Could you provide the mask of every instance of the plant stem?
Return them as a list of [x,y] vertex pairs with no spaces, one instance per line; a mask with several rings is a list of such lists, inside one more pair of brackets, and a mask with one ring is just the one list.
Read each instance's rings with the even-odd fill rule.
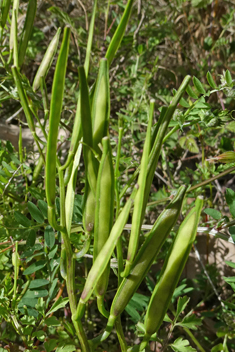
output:
[[202,134],[200,137],[201,143],[202,157],[202,165],[204,169],[205,163],[205,153],[204,142],[204,138]]
[[230,173],[233,171],[235,171],[235,166],[234,166],[215,176],[202,182],[191,187],[187,192],[190,192],[198,188],[206,185],[217,179]]
[[[75,291],[75,261],[73,258],[73,253],[68,234],[66,230],[65,223],[65,188],[64,184],[63,171],[58,167],[60,190],[60,223],[63,229],[61,233],[63,239],[66,256],[66,284],[69,301],[70,307],[72,313],[72,317],[76,312],[77,305]],[[81,346],[83,352],[90,352],[90,350],[86,336],[82,326],[81,321],[76,321],[72,320],[78,337],[80,342]]]
[[174,131],[175,132],[179,129],[179,125],[178,124],[172,128],[168,134],[164,137],[163,142],[164,143],[173,133],[174,135]]
[[[116,205],[116,220],[118,216],[120,209],[120,199],[118,187],[119,167],[121,151],[121,145],[123,133],[124,132],[123,127],[123,121],[120,117],[118,122],[119,126],[118,145],[117,152],[115,168],[115,185]],[[124,268],[123,261],[122,244],[122,240],[121,235],[118,240],[116,248],[117,250],[118,270],[118,287],[120,284],[122,279],[120,275],[122,272]]]
[[115,326],[116,330],[120,345],[121,349],[122,352],[127,352],[127,345],[124,334],[122,327],[121,321],[121,317],[120,314],[115,323]]
[[15,309],[15,304],[17,288],[17,284],[19,268],[18,250],[18,241],[16,241],[15,244],[15,251],[12,255],[14,256],[13,262],[14,268],[14,280],[13,293],[13,297],[12,301],[13,309]]
[[199,342],[188,328],[185,327],[183,328],[184,330],[189,336],[193,341],[197,347],[199,351],[200,350],[202,352],[206,352],[204,348],[203,348]]

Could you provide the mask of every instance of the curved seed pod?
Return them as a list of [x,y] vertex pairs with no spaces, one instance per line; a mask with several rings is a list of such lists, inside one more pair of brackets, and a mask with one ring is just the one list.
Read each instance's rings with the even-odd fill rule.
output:
[[95,158],[93,152],[93,145],[92,124],[90,106],[90,101],[87,83],[84,67],[79,67],[79,72],[80,94],[79,93],[80,100],[81,122],[82,131],[83,139],[83,152],[86,174],[86,181],[84,198],[83,225],[86,232],[90,232],[93,231],[94,224],[95,218],[95,207],[96,203],[95,199],[97,178],[98,172],[98,162]]
[[80,92],[81,114],[81,120],[83,140],[84,145],[83,146],[83,151],[86,174],[91,190],[95,197],[96,190],[96,186],[98,170],[98,162],[95,158],[93,152],[93,146],[92,125],[91,118],[90,103],[88,87],[85,73],[83,65],[82,67],[79,67],[79,74]]
[[[93,254],[94,264],[98,255],[102,249],[106,242],[108,238],[113,224],[114,206],[114,172],[112,160],[112,152],[108,136],[102,139],[103,152],[100,164],[97,182],[96,201],[95,223],[94,228],[94,247]],[[108,283],[110,267],[108,262],[107,267],[98,281],[96,287],[95,291],[97,296],[98,303],[98,307],[101,307],[101,311],[102,315],[105,311],[103,302]]]
[[64,243],[61,248],[60,265],[60,273],[63,279],[65,280],[67,279],[66,266],[66,251],[64,247]]
[[98,145],[101,143],[103,137],[108,136],[108,130],[110,110],[110,99],[109,80],[108,63],[107,59],[100,59],[100,65],[98,77],[95,88],[95,90],[92,102],[92,118],[93,140],[93,147],[96,152],[101,156],[101,151]]
[[[146,183],[144,203],[144,210],[147,203],[152,182],[158,161],[163,142],[169,123],[179,102],[185,91],[191,78],[188,74],[184,79],[177,92],[173,98],[171,103],[168,108],[164,108],[160,115],[159,120],[154,130],[151,142],[151,151],[149,157],[148,170],[148,174]],[[129,185],[124,187],[120,194],[120,198],[124,195]],[[137,171],[134,175],[134,180],[138,173]],[[142,214],[142,219],[144,216],[144,211]],[[133,183],[133,178],[132,181]]]
[[[154,174],[158,161],[162,146],[164,137],[165,137],[168,126],[173,115],[179,102],[183,95],[191,79],[191,76],[187,75],[184,79],[177,92],[173,98],[171,103],[164,114],[155,139],[149,158],[148,170],[148,174],[146,183],[145,194],[144,204],[147,204],[148,199],[151,186]],[[144,213],[142,213],[142,218],[144,217]]]
[[91,296],[95,288],[97,283],[104,271],[108,264],[117,242],[119,237],[120,237],[124,227],[128,219],[129,213],[137,192],[137,187],[135,189],[123,208],[111,230],[110,235],[108,239],[97,257],[95,262],[92,267],[88,275],[81,297],[78,305],[76,314],[74,315],[73,320],[77,320],[81,318],[84,312],[85,305]]
[[[64,170],[69,167],[73,159],[78,147],[79,141],[80,141],[82,136],[81,121],[80,97],[80,93],[79,92],[78,99],[76,113],[74,124],[74,126],[71,138],[70,148],[69,153],[67,159],[65,163],[60,169]],[[86,78],[88,76],[90,57],[91,50],[94,32],[95,17],[96,13],[97,5],[97,0],[95,0],[93,6],[92,15],[89,27],[89,32],[87,44],[86,56],[84,66]],[[66,186],[66,181],[65,184]]]
[[[80,140],[81,140],[82,136],[81,114],[81,109],[80,92],[79,90],[77,105],[76,112],[73,129],[71,139],[70,147],[68,156],[66,162],[61,167],[61,169],[62,171],[66,169],[66,172],[69,176],[70,171],[71,163],[78,148]],[[66,185],[66,180],[65,183]]]
[[96,201],[95,196],[91,190],[89,186],[88,181],[86,181],[84,197],[83,208],[83,226],[85,230],[85,232],[92,232],[94,228],[95,219],[95,215]]
[[78,259],[83,257],[88,251],[90,246],[91,238],[91,236],[89,235],[83,246],[81,250],[73,255],[74,259]]
[[42,170],[44,163],[43,157],[40,155],[39,159],[36,165],[34,170],[32,180],[33,178],[33,184],[35,185],[36,182]]
[[106,329],[101,337],[100,341],[103,341],[110,333],[118,316],[122,313],[128,303],[149,270],[156,256],[171,230],[178,218],[186,191],[186,187],[181,186],[174,198],[158,218],[144,243],[140,249],[133,263],[130,274],[127,278],[124,278],[113,300],[112,305],[110,310],[110,314]]
[[167,310],[175,288],[179,280],[189,255],[191,248],[196,236],[201,211],[203,204],[203,198],[198,197],[195,204],[195,207],[191,210],[182,223],[170,250],[161,272],[159,280],[152,294],[148,307],[144,323],[146,332],[140,350],[143,349],[153,333],[157,332],[163,320]]
[[123,37],[125,33],[126,27],[128,23],[131,13],[132,8],[134,1],[135,0],[128,0],[128,2],[125,8],[125,10],[117,28],[112,38],[108,48],[105,56],[108,60],[109,66],[110,66],[117,51],[121,43]]
[[[64,175],[64,185],[67,186],[70,180],[71,174],[72,174],[73,164],[70,162],[68,167],[66,169]],[[72,162],[72,159],[71,160]]]
[[42,60],[40,65],[38,69],[35,77],[33,83],[33,90],[36,91],[40,86],[40,78],[42,77],[46,77],[52,63],[54,57],[56,53],[59,41],[60,36],[61,28],[59,28],[50,43]]
[[37,0],[30,0],[28,4],[26,16],[23,30],[20,43],[19,46],[19,59],[18,57],[19,63],[19,67],[21,67],[23,63],[25,56],[26,51],[28,44],[28,40],[29,42],[32,33],[34,20],[35,18],[37,7]]
[[144,205],[145,188],[147,175],[147,169],[151,143],[151,130],[153,117],[154,107],[154,99],[150,103],[149,115],[149,119],[146,137],[144,145],[142,157],[141,161],[139,177],[137,182],[139,187],[135,200],[134,204],[134,208],[132,220],[132,224],[130,238],[128,248],[127,258],[125,270],[121,276],[127,277],[129,275],[131,266],[138,248],[139,238],[142,222],[142,218],[141,214],[145,212],[146,204]]
[[91,55],[92,45],[94,35],[95,17],[97,10],[97,0],[94,0],[92,13],[91,20],[89,26],[89,31],[87,43],[86,52],[86,56],[84,66],[86,76],[88,76],[90,59]]
[[80,145],[76,152],[73,163],[71,163],[72,168],[70,178],[68,184],[65,200],[65,215],[66,229],[69,236],[70,236],[71,230],[72,221],[74,205],[75,196],[76,192],[75,193],[76,186],[78,167],[79,167],[82,150],[82,146],[80,143]]
[[[57,62],[53,81],[51,101],[50,107],[49,126],[49,130],[47,146],[46,163],[46,194],[48,206],[48,211],[50,211],[51,218],[54,224],[54,220],[55,213],[53,209],[55,205],[56,183],[56,168],[57,146],[57,141],[60,118],[62,108],[63,96],[64,92],[65,76],[66,72],[70,37],[70,29],[65,26],[63,39],[60,51]],[[49,221],[49,215],[48,218]]]
[[87,183],[85,189],[83,220],[83,224],[86,232],[92,232],[95,220],[95,212],[96,200],[95,202],[96,182],[98,171],[97,160],[95,159],[91,148],[93,148],[100,156],[101,152],[98,146],[104,136],[107,135],[108,131],[109,107],[110,107],[108,67],[106,59],[100,61],[100,67],[98,79],[96,85],[93,99],[92,114],[89,110],[89,97],[87,84],[85,78],[85,71],[81,69],[80,76],[80,83],[81,87],[79,96],[79,100],[81,105],[77,112],[82,112],[80,120],[82,125],[84,146],[84,151],[85,167],[87,157],[87,173],[89,186]]

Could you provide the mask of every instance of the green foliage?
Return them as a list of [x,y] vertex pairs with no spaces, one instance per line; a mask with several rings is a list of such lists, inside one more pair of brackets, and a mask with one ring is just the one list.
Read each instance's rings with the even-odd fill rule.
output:
[[170,345],[173,351],[180,352],[194,352],[197,350],[193,348],[190,345],[188,340],[182,340],[184,339],[179,337],[174,343]]

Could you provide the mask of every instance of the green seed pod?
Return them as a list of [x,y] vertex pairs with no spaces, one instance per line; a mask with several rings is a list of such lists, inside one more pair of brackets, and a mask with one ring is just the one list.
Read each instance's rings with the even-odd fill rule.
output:
[[33,174],[33,183],[34,185],[37,180],[42,170],[44,163],[43,157],[41,156],[40,156],[38,161],[35,167]]
[[80,93],[81,115],[81,120],[83,140],[83,153],[86,172],[86,177],[88,180],[90,188],[95,197],[96,191],[96,186],[98,170],[98,162],[94,155],[93,150],[93,144],[92,127],[90,105],[90,101],[88,87],[84,69],[83,65],[82,67],[79,67],[79,73]]
[[42,60],[40,65],[38,69],[35,77],[33,83],[33,90],[36,91],[40,86],[40,78],[42,77],[46,77],[52,63],[54,57],[56,53],[59,41],[61,30],[61,28],[60,27],[57,31],[57,32],[51,41]]
[[88,181],[86,181],[84,197],[83,205],[84,203],[83,210],[83,225],[86,233],[87,232],[92,232],[94,228],[95,218],[95,214],[96,200],[94,195],[89,186]]
[[37,7],[37,0],[30,0],[28,4],[26,16],[23,30],[20,43],[19,46],[19,59],[18,57],[19,63],[19,67],[21,67],[23,63],[25,56],[28,44],[28,42],[30,39],[32,33],[34,20],[35,18]]
[[[49,208],[50,207],[54,207],[55,202],[56,184],[56,169],[57,147],[57,141],[60,118],[62,108],[63,96],[64,92],[65,76],[66,72],[70,37],[70,29],[66,26],[64,30],[64,35],[59,55],[56,66],[53,82],[51,102],[50,106],[49,127],[48,141],[47,145],[46,166],[46,195]],[[49,210],[54,213],[53,209]]]
[[68,167],[66,169],[64,175],[64,185],[67,186],[68,184],[72,173],[73,165],[71,162]]
[[177,220],[180,213],[182,204],[187,187],[181,186],[174,198],[158,218],[144,243],[140,249],[133,263],[129,276],[123,279],[113,300],[106,329],[103,334],[96,339],[91,341],[95,344],[106,339],[111,332],[117,318],[123,311],[149,270],[156,256],[171,230]]
[[[70,169],[68,168],[71,168],[71,163],[77,150],[82,137],[82,133],[81,116],[81,109],[80,92],[78,96],[78,97],[76,113],[74,123],[71,139],[70,147],[68,156],[66,161],[62,167],[61,165],[61,170],[65,170],[66,168],[66,172],[69,176]],[[66,180],[65,182],[65,186],[67,184]]]
[[[148,199],[150,190],[160,154],[162,147],[163,141],[167,131],[170,122],[176,108],[186,89],[192,77],[188,75],[184,79],[177,92],[173,98],[171,103],[167,109],[168,110],[163,109],[163,113],[160,117],[160,124],[157,124],[156,132],[156,137],[154,141],[152,141],[152,147],[151,152],[149,157],[148,170],[148,174],[146,182],[144,204],[146,206]],[[144,217],[144,213],[142,213],[142,218]],[[154,134],[155,136],[155,131]]]
[[108,48],[105,56],[108,60],[109,66],[110,66],[119,47],[121,43],[123,37],[125,33],[126,27],[128,23],[131,13],[132,8],[134,1],[135,0],[128,0],[126,7],[118,26],[113,36]]
[[145,189],[146,183],[148,164],[151,142],[151,130],[153,117],[154,107],[154,100],[152,100],[150,104],[149,115],[149,119],[146,137],[144,145],[142,157],[141,161],[139,177],[137,182],[139,187],[135,200],[134,204],[134,208],[132,220],[132,224],[130,237],[128,249],[126,265],[124,273],[123,272],[121,276],[127,277],[130,273],[130,269],[137,251],[139,242],[139,236],[141,228],[142,222],[142,213],[145,213],[146,204],[144,204]]
[[[103,152],[101,160],[99,169],[97,182],[96,203],[95,221],[94,230],[94,247],[93,254],[94,264],[98,255],[102,249],[106,242],[108,238],[113,224],[114,206],[114,172],[112,158],[112,152],[108,136],[102,139]],[[99,304],[98,307],[104,307],[102,302],[108,285],[110,267],[108,262],[107,267],[98,281],[95,290]],[[102,309],[102,313],[105,311]]]
[[107,59],[100,59],[100,65],[98,77],[95,88],[92,105],[92,118],[93,140],[93,147],[97,154],[101,156],[101,151],[99,147],[99,143],[101,143],[103,137],[108,136],[108,130],[110,110],[110,99],[109,80],[108,63]]
[[[78,167],[79,167],[82,151],[82,146],[80,143],[79,147],[76,152],[73,163],[72,162],[67,170],[71,168],[71,170],[65,198],[65,217],[66,229],[69,236],[70,236],[71,232],[71,228],[73,215],[74,204],[76,191],[76,186]],[[64,178],[65,180],[65,175]]]
[[106,268],[109,262],[117,242],[120,236],[127,221],[131,207],[136,196],[137,188],[135,188],[118,217],[114,225],[113,226],[108,239],[100,252],[97,257],[95,262],[92,267],[89,273],[81,296],[77,310],[76,314],[73,316],[73,320],[77,320],[81,318],[84,312],[84,308],[86,303],[91,296],[96,286],[98,281]]
[[179,280],[189,255],[191,248],[196,236],[201,210],[203,205],[203,201],[201,197],[198,197],[196,201],[195,206],[186,217],[181,225],[170,250],[161,272],[159,280],[152,294],[145,318],[145,323],[144,323],[146,332],[140,350],[143,349],[153,333],[157,332],[161,325],[167,310],[176,286]]
[[117,316],[121,314],[124,309],[144,278],[146,274],[149,270],[156,256],[178,218],[186,191],[186,187],[182,186],[178,191],[175,197],[161,214],[160,214],[148,236],[138,253],[136,258],[133,263],[130,274],[128,277],[123,280],[114,298],[110,311],[110,320],[113,321]]

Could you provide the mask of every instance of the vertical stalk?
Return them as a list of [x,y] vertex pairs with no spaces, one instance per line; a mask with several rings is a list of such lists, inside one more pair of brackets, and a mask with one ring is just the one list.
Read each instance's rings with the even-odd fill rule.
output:
[[205,349],[204,349],[196,338],[188,328],[185,327],[183,328],[184,330],[189,336],[195,344],[197,347],[199,351],[204,352],[205,352]]
[[18,55],[18,47],[17,34],[18,30],[17,25],[17,19],[18,11],[15,9],[13,9],[13,15],[12,19],[13,25],[13,41],[14,45],[13,50],[13,55],[14,67],[15,65],[18,69],[19,68]]
[[23,150],[22,133],[22,126],[20,125],[19,139],[18,142],[19,154],[19,158],[21,166],[21,172],[23,177],[24,175],[25,181],[25,189],[26,187],[25,196],[25,202],[27,202],[28,188],[28,180],[25,174],[23,166]]
[[[15,303],[17,287],[17,283],[19,270],[19,266],[18,249],[18,241],[16,241],[15,244],[15,251],[12,255],[14,270],[14,279],[13,294],[13,298],[12,302],[14,302]],[[14,306],[13,308],[15,308]]]
[[[65,190],[63,172],[58,166],[59,179],[60,189],[60,224],[63,229],[61,232],[62,237],[66,254],[66,284],[69,301],[71,311],[73,316],[75,314],[77,305],[75,291],[75,262],[73,257],[73,253],[70,242],[68,234],[66,230],[65,217]],[[90,350],[86,336],[82,326],[81,321],[76,321],[72,320],[83,351],[84,352],[90,352]]]
[[[120,158],[121,152],[121,144],[123,133],[123,120],[119,118],[119,127],[118,144],[116,160],[115,169],[115,185],[116,205],[116,219],[117,219],[120,209],[120,200],[118,187],[119,167]],[[117,250],[118,270],[118,287],[120,284],[122,279],[120,275],[122,272],[124,268],[123,261],[122,244],[122,240],[121,235],[118,240],[116,248]]]
[[121,349],[122,352],[127,352],[127,345],[124,334],[122,327],[121,320],[121,315],[119,315],[115,323],[115,326],[117,334]]

